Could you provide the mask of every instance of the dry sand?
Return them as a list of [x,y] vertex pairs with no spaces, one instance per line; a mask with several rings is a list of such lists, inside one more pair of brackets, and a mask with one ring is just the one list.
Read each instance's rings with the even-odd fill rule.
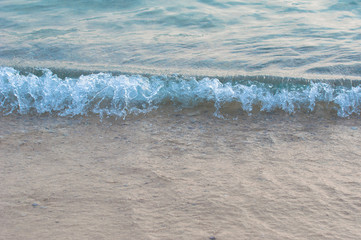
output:
[[108,119],[101,122],[95,117],[70,119],[45,116],[40,117],[22,116],[0,116],[0,239],[218,239],[361,239],[361,120],[357,118],[347,119],[301,115],[295,116],[264,114],[252,117],[243,116],[238,120],[223,120],[212,117],[210,113],[177,113],[157,112],[151,115],[123,120]]

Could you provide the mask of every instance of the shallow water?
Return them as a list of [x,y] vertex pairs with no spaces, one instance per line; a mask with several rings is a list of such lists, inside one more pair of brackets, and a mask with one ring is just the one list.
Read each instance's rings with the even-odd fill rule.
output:
[[98,118],[84,117],[62,118],[7,115],[0,118],[0,224],[3,228],[0,234],[4,239],[65,239],[71,237],[75,239],[139,239],[208,239],[212,237],[220,239],[361,239],[361,207],[361,130],[358,118],[343,119],[339,118],[327,119],[315,115],[261,114],[254,116],[245,116],[238,121],[213,118],[211,113],[184,110],[179,113],[167,111],[147,117],[131,117],[123,121],[107,119],[100,123]]
[[10,1],[0,1],[0,64],[6,66],[76,68],[87,70],[179,73],[202,74],[207,76],[228,75],[268,75],[286,77],[329,79],[338,78],[360,78],[361,60],[361,6],[360,2],[348,0],[296,1],[236,1],[224,0],[172,1],[154,0],[118,1],[108,0],[86,1],[68,1],[42,0],[26,1],[22,0]]

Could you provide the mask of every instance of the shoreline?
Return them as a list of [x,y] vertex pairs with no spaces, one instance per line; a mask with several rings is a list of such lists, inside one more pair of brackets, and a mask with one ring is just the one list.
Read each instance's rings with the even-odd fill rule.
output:
[[0,239],[126,239],[130,236],[134,239],[223,239],[313,239],[356,239],[361,237],[360,225],[361,199],[361,148],[361,130],[359,117],[345,119],[334,117],[325,118],[314,115],[261,114],[254,116],[244,116],[236,120],[224,120],[212,117],[210,113],[184,111],[177,113],[164,111],[139,117],[131,117],[124,120],[104,119],[101,123],[97,117],[64,118],[47,116],[1,116],[0,121],[0,186],[3,190],[0,194],[0,225],[2,229]]

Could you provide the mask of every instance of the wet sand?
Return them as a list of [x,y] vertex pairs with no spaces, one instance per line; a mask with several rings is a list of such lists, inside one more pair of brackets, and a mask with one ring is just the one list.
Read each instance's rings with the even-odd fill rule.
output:
[[60,118],[48,116],[0,116],[0,239],[211,239],[361,239],[361,121],[358,117],[347,119],[309,115],[260,114],[256,116],[242,116],[237,120],[225,120],[214,118],[211,113],[195,112],[158,112],[149,115],[125,120],[105,119],[101,123],[97,117]]

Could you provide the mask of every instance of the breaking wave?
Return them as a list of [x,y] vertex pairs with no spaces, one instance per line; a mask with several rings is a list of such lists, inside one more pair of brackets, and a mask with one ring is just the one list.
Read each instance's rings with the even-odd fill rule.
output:
[[205,104],[211,104],[214,108],[214,116],[223,117],[221,112],[231,105],[236,107],[236,111],[244,111],[250,114],[256,112],[270,112],[280,110],[292,114],[301,111],[314,112],[317,104],[336,112],[338,116],[345,117],[355,114],[360,114],[361,94],[361,87],[357,85],[345,86],[326,82],[298,81],[271,81],[242,78],[237,80],[233,79],[226,80],[222,79],[205,77],[199,78],[176,75],[154,76],[147,77],[140,75],[114,75],[110,73],[101,73],[61,78],[47,69],[43,69],[39,76],[31,73],[24,74],[11,67],[0,67],[0,113],[5,114],[43,114],[48,113],[63,116],[71,116],[96,114],[101,117],[108,116],[125,117],[131,114],[147,113],[167,105],[174,105],[177,109],[190,108],[196,108]]

